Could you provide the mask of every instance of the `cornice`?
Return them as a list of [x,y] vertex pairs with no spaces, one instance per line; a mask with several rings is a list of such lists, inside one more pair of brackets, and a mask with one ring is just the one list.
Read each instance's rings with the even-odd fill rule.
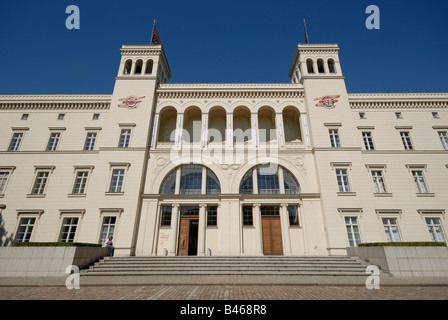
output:
[[357,93],[353,94],[349,94],[349,104],[352,109],[383,109],[394,108],[392,109],[401,108],[448,108],[448,93]]
[[105,110],[110,109],[111,95],[0,95],[0,110],[41,110],[45,109],[52,110]]
[[163,84],[158,87],[157,93],[159,99],[177,99],[225,99],[236,98],[240,99],[249,98],[304,98],[304,90],[302,86],[297,84]]

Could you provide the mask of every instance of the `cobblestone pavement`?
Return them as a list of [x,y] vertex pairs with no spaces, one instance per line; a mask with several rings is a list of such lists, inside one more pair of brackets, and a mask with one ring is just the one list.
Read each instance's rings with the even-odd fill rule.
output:
[[147,285],[109,286],[82,286],[78,289],[69,290],[63,286],[6,286],[0,287],[0,300],[448,300],[448,286],[384,286],[379,289],[368,289],[362,286],[311,286],[289,285],[246,285],[242,286],[236,285]]

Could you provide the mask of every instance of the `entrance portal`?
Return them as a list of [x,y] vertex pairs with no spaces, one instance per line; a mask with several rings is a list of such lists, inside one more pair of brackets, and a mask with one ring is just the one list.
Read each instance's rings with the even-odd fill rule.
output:
[[283,255],[282,235],[281,230],[281,224],[278,206],[261,206],[262,231],[263,245],[263,255]]
[[197,255],[198,235],[199,218],[198,215],[199,211],[199,207],[181,207],[181,215],[179,232],[178,255],[180,256],[193,255]]

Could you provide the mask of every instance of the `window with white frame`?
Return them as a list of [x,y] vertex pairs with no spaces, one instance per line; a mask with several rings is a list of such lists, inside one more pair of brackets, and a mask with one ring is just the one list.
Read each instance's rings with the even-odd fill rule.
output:
[[46,150],[49,151],[56,151],[61,137],[61,132],[51,132],[48,142]]
[[8,151],[18,151],[22,140],[24,135],[24,133],[22,132],[17,132],[13,133],[13,136],[11,140],[10,144],[8,148]]
[[44,171],[37,171],[31,194],[36,195],[41,195],[45,194],[45,192],[50,174],[50,171],[46,170]]
[[15,169],[15,167],[0,167],[0,197],[4,195],[6,188],[7,184],[12,173]]
[[76,174],[74,186],[72,192],[72,194],[85,194],[86,190],[87,182],[89,174],[89,171],[77,171]]
[[356,217],[345,217],[345,222],[347,234],[349,242],[350,247],[356,247],[360,242],[361,244],[361,237],[358,222],[358,218]]
[[366,151],[367,150],[374,150],[375,148],[373,143],[373,139],[372,134],[371,132],[362,132],[362,135]]
[[413,146],[412,143],[410,136],[410,132],[406,131],[401,131],[400,134],[401,139],[405,150],[413,150]]
[[131,133],[131,129],[122,129],[120,135],[119,147],[121,148],[125,148],[129,147],[130,143]]
[[97,138],[97,132],[87,132],[86,138],[84,146],[84,151],[90,151],[94,150],[95,145]]
[[15,242],[29,242],[36,222],[36,218],[32,217],[22,217],[20,220],[18,228],[16,234],[15,238]]
[[438,134],[441,141],[442,145],[445,150],[448,150],[448,136],[447,131],[439,131]]
[[386,236],[387,241],[390,242],[401,242],[401,238],[397,221],[397,218],[382,218],[383,225]]
[[4,194],[5,188],[6,190],[6,186],[10,173],[9,171],[0,171],[0,195]]
[[412,175],[418,191],[418,193],[429,193],[429,192],[425,179],[424,175],[423,170],[412,170]]
[[123,188],[125,172],[125,169],[114,169],[113,168],[111,181],[110,185],[109,192],[114,193],[118,193],[123,192]]
[[347,169],[343,168],[336,168],[335,170],[337,179],[338,187],[339,192],[349,192],[351,191],[348,177],[348,173]]
[[115,216],[104,216],[102,222],[100,235],[99,244],[103,244],[104,245],[109,238],[113,236],[114,236],[114,232],[116,227],[117,217]]
[[107,193],[114,194],[122,194],[124,191],[124,187],[126,171],[127,171],[130,165],[130,163],[114,163],[110,162],[111,168],[111,173],[110,182]]
[[77,229],[78,225],[79,218],[77,217],[64,217],[59,238],[59,242],[74,242]]
[[446,240],[442,227],[441,223],[440,218],[428,217],[430,218],[425,218],[425,220],[427,224],[428,230],[430,234],[432,241],[439,242],[446,242]]
[[375,193],[387,193],[383,175],[383,171],[379,170],[372,170],[371,173],[372,176],[375,189]]
[[339,135],[339,130],[337,129],[329,129],[329,133],[331,145],[331,147],[335,148],[336,147],[341,147],[341,145]]

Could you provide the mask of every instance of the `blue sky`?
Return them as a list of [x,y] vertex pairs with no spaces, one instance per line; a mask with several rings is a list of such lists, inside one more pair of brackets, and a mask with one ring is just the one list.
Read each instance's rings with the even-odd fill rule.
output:
[[[297,43],[304,43],[303,18],[307,21],[310,43],[338,43],[341,49],[340,54],[341,64],[349,92],[448,92],[448,0],[413,1],[395,0],[292,1],[280,0],[239,1],[189,0],[142,1],[132,0],[121,1],[87,0],[30,1],[12,0],[0,2],[0,94],[108,94],[112,93],[120,59],[119,47],[123,44],[149,44],[153,20],[157,18],[157,27],[172,73],[171,83],[289,83],[288,72]],[[380,8],[380,30],[369,30],[365,27],[366,7],[372,3]],[[65,28],[66,7],[73,4],[80,8],[80,30],[69,30]]]

